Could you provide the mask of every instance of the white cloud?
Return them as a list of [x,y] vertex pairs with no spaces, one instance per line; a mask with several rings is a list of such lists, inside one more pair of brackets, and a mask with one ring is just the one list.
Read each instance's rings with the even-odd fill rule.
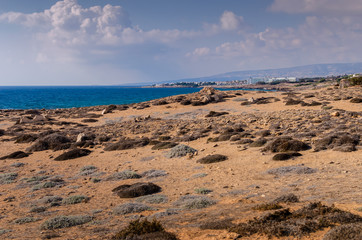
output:
[[204,48],[197,48],[192,52],[186,54],[187,57],[191,57],[194,56],[199,57],[208,55],[210,52],[210,48],[206,47],[202,47]]
[[[306,18],[303,24],[294,28],[281,28],[283,29],[268,28],[261,32],[257,33],[246,33],[240,36],[241,40],[233,42],[225,42],[216,47],[209,50],[208,53],[210,61],[224,61],[226,65],[231,65],[235,68],[251,69],[257,66],[270,67],[280,67],[314,63],[331,62],[346,62],[361,61],[362,51],[360,44],[362,40],[362,17],[317,17],[311,16]],[[192,55],[193,57],[197,57],[196,48]]]
[[235,15],[233,12],[229,11],[225,11],[221,17],[220,19],[221,29],[229,31],[234,30],[238,30],[241,26],[244,20],[243,21],[243,17]]
[[275,0],[270,8],[272,11],[292,13],[327,13],[341,15],[356,14],[360,14],[362,11],[362,0]]

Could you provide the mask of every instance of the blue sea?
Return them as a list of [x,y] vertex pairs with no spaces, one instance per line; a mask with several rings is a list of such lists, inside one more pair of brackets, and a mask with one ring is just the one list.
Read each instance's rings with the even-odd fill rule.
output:
[[48,109],[67,108],[117,104],[126,104],[142,102],[169,96],[182,94],[186,94],[200,91],[200,88],[149,88],[129,87],[107,86],[72,86],[62,87],[58,86],[54,87],[44,86],[38,87],[0,87],[0,109]]

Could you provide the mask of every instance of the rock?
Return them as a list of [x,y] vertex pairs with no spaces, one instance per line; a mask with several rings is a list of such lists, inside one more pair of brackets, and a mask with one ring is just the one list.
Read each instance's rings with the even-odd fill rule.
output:
[[84,133],[80,133],[77,137],[76,143],[78,143],[87,140],[85,138],[85,134]]
[[55,133],[47,136],[43,138],[39,139],[31,146],[26,150],[30,152],[31,152],[47,150],[49,149],[54,150],[60,150],[69,148],[71,144],[70,143],[70,139],[65,136],[61,135],[57,133]]
[[27,153],[26,153],[22,151],[17,151],[15,152],[10,154],[6,156],[0,158],[0,160],[11,159],[18,159],[27,157],[31,154]]
[[208,95],[212,95],[216,93],[216,90],[214,88],[210,87],[204,87],[201,91],[200,89],[200,93],[206,94]]
[[31,123],[32,121],[32,119],[28,117],[24,116],[22,118],[21,116],[19,123],[22,124],[27,123]]
[[32,121],[34,122],[47,121],[47,118],[45,116],[41,115],[35,115]]
[[85,149],[74,149],[60,155],[53,160],[57,161],[61,161],[73,159],[89,155],[92,151]]
[[339,88],[342,89],[346,88],[350,86],[350,82],[346,79],[342,79],[339,84]]
[[255,99],[252,97],[248,99],[248,102],[253,103],[255,102]]
[[229,158],[228,157],[220,154],[216,154],[214,155],[210,155],[202,158],[196,161],[199,163],[204,164],[208,164],[220,162],[225,161]]
[[340,115],[341,114],[337,111],[335,112],[334,112],[330,115],[334,117],[339,117]]
[[130,185],[122,185],[117,187],[112,190],[112,192],[116,193],[120,198],[134,198],[142,196],[160,192],[161,191],[161,187],[159,187],[159,186],[149,182],[150,183],[137,183]]

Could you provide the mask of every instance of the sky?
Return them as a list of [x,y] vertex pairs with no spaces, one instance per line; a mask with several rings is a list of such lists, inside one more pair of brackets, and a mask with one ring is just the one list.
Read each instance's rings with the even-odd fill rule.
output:
[[10,0],[0,0],[0,86],[19,85],[115,85],[147,83],[213,75],[233,71],[278,68],[321,63],[337,63],[362,62],[362,0],[181,0]]

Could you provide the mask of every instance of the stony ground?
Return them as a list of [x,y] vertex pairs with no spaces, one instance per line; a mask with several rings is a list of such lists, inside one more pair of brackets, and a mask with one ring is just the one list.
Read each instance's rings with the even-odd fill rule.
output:
[[[266,239],[270,237],[292,239],[298,237],[306,239],[321,239],[332,227],[348,225],[349,230],[361,225],[362,197],[361,181],[362,163],[361,151],[362,141],[362,92],[360,87],[340,88],[327,84],[321,87],[302,89],[289,85],[289,90],[283,92],[247,91],[230,91],[222,92],[207,88],[197,93],[160,99],[138,104],[50,110],[0,110],[0,237],[6,239],[109,239],[131,221],[142,218],[158,219],[168,231],[175,234],[178,239]],[[324,219],[317,223],[309,219]],[[255,218],[255,222],[247,222]]]

